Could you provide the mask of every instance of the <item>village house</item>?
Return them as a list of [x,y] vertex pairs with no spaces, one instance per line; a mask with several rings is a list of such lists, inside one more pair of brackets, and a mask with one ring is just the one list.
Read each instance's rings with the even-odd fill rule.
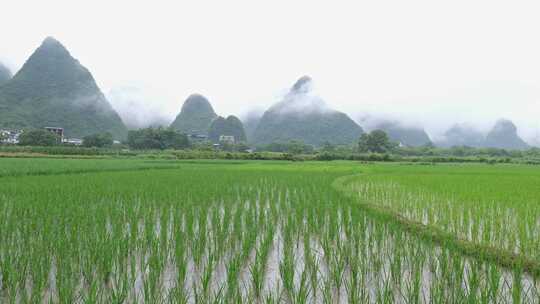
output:
[[236,143],[235,142],[235,137],[233,136],[225,135],[221,135],[219,138],[219,142],[227,143],[232,144]]
[[59,127],[45,127],[44,129],[52,133],[53,133],[59,137],[60,141],[60,142],[64,142],[64,129]]
[[6,144],[18,144],[19,142],[19,137],[21,133],[22,135],[22,130],[16,130],[0,129],[0,142]]

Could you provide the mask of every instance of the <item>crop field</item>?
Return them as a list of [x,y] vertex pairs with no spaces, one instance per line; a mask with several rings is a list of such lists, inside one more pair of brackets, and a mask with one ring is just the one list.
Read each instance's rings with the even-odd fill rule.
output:
[[[540,175],[534,167],[520,166],[457,165],[419,166],[397,164],[369,165],[352,162],[172,161],[112,160],[0,159],[0,303],[492,303],[540,303],[540,283],[534,265],[539,262]],[[431,240],[414,228],[419,221],[424,228],[437,232]],[[484,246],[496,252],[487,258],[473,251],[483,252]],[[515,263],[499,262],[495,257],[509,255]]]
[[404,166],[378,166],[357,177],[350,185],[363,201],[388,207],[410,220],[439,228],[462,239],[482,246],[495,248],[530,258],[532,261],[540,262],[540,170],[533,166],[447,166],[439,167],[435,166],[423,167],[402,165]]

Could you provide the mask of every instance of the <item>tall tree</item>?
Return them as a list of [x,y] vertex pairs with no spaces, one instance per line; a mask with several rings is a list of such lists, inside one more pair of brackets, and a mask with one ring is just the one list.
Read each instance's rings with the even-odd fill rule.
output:
[[358,147],[360,152],[386,153],[391,151],[397,144],[391,142],[387,134],[382,130],[374,130],[369,133],[365,133],[360,136]]
[[19,145],[26,146],[52,146],[60,144],[60,138],[55,134],[49,131],[42,129],[36,129],[32,130],[25,130],[19,137]]
[[190,145],[188,137],[184,134],[178,132],[170,128],[144,128],[146,129],[133,130],[128,132],[128,140],[127,142],[130,148],[137,149],[183,149],[189,147]]

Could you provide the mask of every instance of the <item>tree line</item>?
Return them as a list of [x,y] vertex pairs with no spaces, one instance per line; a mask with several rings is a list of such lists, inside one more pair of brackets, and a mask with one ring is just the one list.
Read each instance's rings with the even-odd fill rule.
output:
[[[374,130],[368,133],[363,133],[357,141],[348,145],[334,145],[326,141],[321,147],[316,147],[297,140],[286,142],[276,142],[261,146],[251,147],[244,142],[235,143],[225,142],[220,143],[217,148],[214,144],[208,141],[191,141],[188,136],[173,129],[172,128],[146,128],[128,131],[127,139],[121,144],[115,145],[111,133],[101,133],[85,136],[82,140],[82,146],[89,148],[109,148],[113,147],[128,148],[134,150],[180,150],[211,151],[218,150],[228,152],[251,152],[251,151],[280,153],[294,155],[313,155],[320,159],[357,159],[354,155],[377,154],[382,156],[369,156],[378,160],[388,159],[388,155],[407,157],[454,157],[458,158],[477,157],[520,158],[540,158],[540,148],[533,148],[526,150],[508,150],[493,148],[477,148],[462,146],[447,148],[438,148],[431,144],[418,147],[409,147],[401,146],[396,142],[392,142],[385,131],[379,130]],[[57,135],[44,129],[24,130],[19,139],[19,146],[58,146],[63,144]]]

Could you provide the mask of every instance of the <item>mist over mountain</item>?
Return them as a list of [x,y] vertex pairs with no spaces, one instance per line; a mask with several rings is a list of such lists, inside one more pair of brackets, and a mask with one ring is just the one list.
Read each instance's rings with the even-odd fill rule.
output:
[[167,126],[171,123],[170,115],[163,110],[159,106],[155,104],[154,99],[145,92],[136,87],[131,86],[125,87],[117,87],[109,91],[107,97],[122,119],[128,129],[133,129],[151,127]]
[[[61,43],[49,36],[35,51],[14,76],[8,68],[0,63],[0,128],[41,128],[47,126],[63,127],[67,136],[78,137],[101,132],[110,132],[118,139],[125,138],[127,125],[130,129],[168,125],[176,111],[171,111],[169,98],[155,98],[160,92],[129,87],[115,87],[105,97],[96,83],[91,73],[77,61]],[[208,135],[211,128],[215,132],[213,140],[233,128],[237,140],[242,138],[255,145],[298,140],[317,146],[327,142],[335,144],[354,144],[364,130],[346,114],[329,107],[325,100],[314,93],[312,79],[308,76],[303,76],[295,82],[277,102],[264,111],[253,111],[243,116],[240,124],[236,117],[222,117],[211,126],[218,117],[207,98],[199,94],[190,95],[185,101],[180,111],[170,126],[181,132]],[[446,147],[456,146],[489,147],[509,149],[523,149],[540,144],[540,133],[537,123],[525,124],[522,118],[516,117],[517,127],[511,120],[499,120],[491,130],[487,119],[472,117],[469,121],[475,125],[456,124],[445,131],[446,126],[450,125],[455,116],[447,115],[443,122],[411,111],[395,112],[359,120],[360,124],[368,130],[379,129],[386,131],[391,139],[408,146],[420,146],[430,142],[430,137],[423,126],[425,126],[437,146]],[[534,95],[528,93],[517,97],[523,100],[533,99]],[[367,106],[360,104],[358,111],[366,111]],[[229,106],[220,110],[230,112]],[[417,123],[410,124],[412,116]]]
[[207,135],[212,122],[217,116],[212,106],[206,97],[199,94],[192,94],[187,98],[175,120],[171,123],[170,127],[178,131],[189,134],[194,133]]
[[495,124],[487,133],[480,132],[469,124],[456,124],[446,131],[444,135],[436,144],[443,147],[461,146],[493,148],[506,149],[526,149],[530,146],[518,135],[517,128],[512,121],[505,119],[500,119]]
[[363,127],[369,130],[379,129],[386,132],[391,140],[395,142],[398,142],[406,146],[410,146],[414,147],[426,145],[432,142],[429,136],[422,127],[404,123],[394,119],[386,118],[378,118],[371,115],[365,114],[358,120]]
[[388,121],[380,124],[377,128],[383,130],[387,133],[391,140],[399,142],[406,146],[422,146],[432,143],[428,135],[423,128],[418,128],[408,127],[402,126],[396,122],[392,122]]
[[265,111],[261,110],[252,110],[242,116],[241,120],[243,124],[246,135],[248,141],[250,141],[253,136],[256,129]]
[[509,120],[505,119],[499,119],[489,133],[487,134],[485,142],[485,146],[490,148],[513,149],[518,149],[520,150],[529,148],[529,145],[522,139],[521,139],[517,133],[517,128],[513,122]]
[[262,116],[256,128],[250,141],[255,144],[268,144],[274,142],[287,142],[291,140],[300,140],[307,144],[319,146],[326,142],[334,144],[350,144],[357,139],[363,132],[362,128],[358,125],[345,114],[329,108],[321,98],[312,94],[312,81],[310,77],[304,76],[298,80],[284,97],[283,100],[270,107]]
[[208,139],[215,143],[218,143],[221,135],[228,136],[234,136],[235,142],[246,142],[246,136],[242,122],[236,116],[230,115],[226,119],[220,116],[213,120],[209,129],[208,134]]
[[0,126],[11,128],[42,128],[46,126],[63,127],[67,137],[78,137],[103,132],[109,132],[117,139],[125,138],[127,131],[122,121],[98,87],[91,73],[76,60],[61,43],[49,36],[35,51],[13,78],[0,88]]
[[485,136],[471,125],[462,123],[463,124],[455,124],[444,133],[443,137],[438,140],[435,144],[442,147],[462,146],[475,147],[483,147],[485,144]]
[[0,86],[1,86],[6,83],[12,78],[12,74],[9,68],[8,68],[3,64],[0,61]]

